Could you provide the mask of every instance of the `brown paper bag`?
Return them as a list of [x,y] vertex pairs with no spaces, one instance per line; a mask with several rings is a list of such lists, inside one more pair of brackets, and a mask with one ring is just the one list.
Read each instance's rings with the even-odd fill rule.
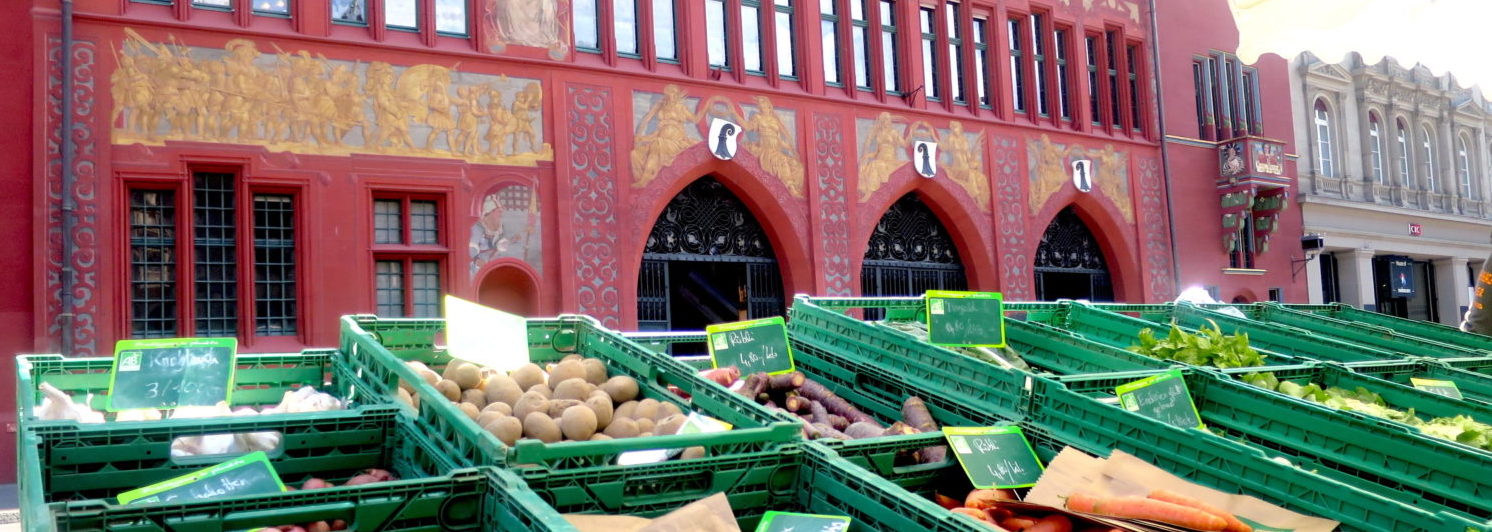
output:
[[1284,509],[1251,496],[1229,494],[1189,482],[1117,449],[1106,459],[1093,457],[1071,448],[1066,448],[1050,464],[1036,486],[1028,494],[1026,501],[1065,508],[1065,496],[1075,492],[1085,492],[1097,496],[1146,496],[1153,489],[1163,489],[1187,495],[1231,512],[1242,521],[1276,530],[1299,532],[1330,532],[1338,526],[1338,522],[1304,515]]
[[741,532],[727,498],[723,493],[717,493],[654,519],[649,519],[631,516],[576,514],[564,514],[564,518],[581,532]]

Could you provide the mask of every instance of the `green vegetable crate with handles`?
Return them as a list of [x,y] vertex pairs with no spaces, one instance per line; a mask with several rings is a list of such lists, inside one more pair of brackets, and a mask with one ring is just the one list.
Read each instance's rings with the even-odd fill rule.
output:
[[[1399,333],[1443,344],[1478,350],[1492,350],[1492,336],[1461,331],[1458,327],[1432,322],[1407,319],[1376,312],[1372,312],[1341,303],[1323,305],[1281,305],[1288,310],[1311,313],[1336,319],[1341,321],[1382,327]],[[1267,305],[1279,305],[1274,302]]]
[[1422,326],[1400,331],[1388,326],[1348,321],[1329,316],[1302,311],[1276,304],[1258,303],[1232,306],[1252,319],[1266,323],[1299,328],[1321,335],[1396,353],[1400,357],[1458,358],[1492,355],[1492,343],[1475,346],[1458,345],[1416,335],[1414,331],[1427,329]]
[[[638,380],[641,396],[674,403],[686,412],[696,411],[734,426],[733,431],[705,434],[683,434],[598,441],[547,443],[525,438],[509,448],[469,418],[405,364],[416,360],[439,372],[452,359],[443,347],[435,345],[436,336],[445,329],[444,319],[384,319],[363,315],[342,318],[341,351],[347,355],[358,388],[377,397],[391,397],[402,378],[421,396],[417,417],[432,429],[436,439],[455,443],[462,448],[453,452],[478,464],[559,470],[615,467],[618,455],[627,451],[704,447],[708,457],[764,452],[796,440],[801,423],[771,414],[729,390],[697,375],[692,368],[662,355],[656,354],[583,316],[528,320],[528,341],[530,358],[535,363],[556,362],[571,353],[603,360],[610,375],[626,375]],[[686,399],[668,390],[670,385],[690,396]]]
[[[1423,507],[1356,486],[1362,481],[1354,477],[1332,478],[1276,461],[1259,446],[1172,427],[1097,401],[1050,379],[1000,367],[924,342],[911,335],[881,323],[868,323],[843,313],[852,309],[883,308],[892,314],[920,304],[912,298],[813,298],[798,296],[791,307],[789,324],[796,350],[816,349],[831,367],[872,368],[892,376],[900,386],[925,396],[939,396],[954,403],[974,425],[997,425],[1005,420],[982,411],[1008,411],[1010,389],[1020,391],[1022,418],[1041,433],[1094,455],[1106,455],[1112,449],[1123,450],[1186,479],[1225,491],[1246,493],[1296,511],[1340,521],[1344,530],[1486,530],[1486,520],[1434,507]],[[1212,370],[1187,370],[1191,373],[1214,375]],[[1290,405],[1306,408],[1292,399]]]
[[1419,378],[1454,382],[1465,400],[1484,406],[1492,405],[1492,372],[1478,373],[1479,369],[1487,370],[1492,369],[1492,358],[1477,358],[1475,359],[1434,359],[1400,360],[1354,363],[1348,363],[1343,365],[1355,372],[1376,377],[1407,386],[1413,386],[1412,378]]
[[[86,430],[60,426],[40,427],[22,435],[20,454],[22,469],[21,507],[26,530],[137,530],[228,531],[341,519],[353,530],[480,530],[491,520],[528,523],[553,519],[542,504],[514,476],[470,469],[472,462],[442,453],[426,430],[397,406],[387,405],[346,412],[291,414],[206,420],[180,420],[176,423],[119,422]],[[388,470],[399,480],[351,486],[183,503],[117,505],[112,499],[125,491],[163,481],[225,461],[233,455],[173,457],[171,449],[177,439],[209,435],[278,433],[280,443],[266,454],[286,486],[300,486],[312,476],[339,485],[368,468]]]
[[[1189,393],[1208,431],[1219,437],[1241,441],[1284,457],[1321,474],[1389,498],[1411,501],[1416,507],[1458,513],[1477,522],[1492,519],[1492,480],[1481,472],[1492,466],[1492,453],[1433,437],[1406,425],[1362,413],[1336,409],[1279,392],[1263,389],[1242,380],[1247,370],[1216,371],[1189,367],[1183,371]],[[1045,399],[1032,406],[1032,420],[1043,426],[1077,424],[1119,424],[1156,429],[1167,424],[1095,399],[1111,398],[1116,387],[1155,374],[1147,371],[1127,374],[1072,376],[1048,382]],[[1269,368],[1279,381],[1314,382],[1321,388],[1334,387],[1353,392],[1362,387],[1402,409],[1413,408],[1427,416],[1442,415],[1455,410],[1485,414],[1485,409],[1364,375],[1333,365]],[[1097,413],[1072,401],[1094,402],[1102,407]],[[1084,399],[1056,392],[1055,387],[1079,393]],[[1195,437],[1210,437],[1197,430]]]

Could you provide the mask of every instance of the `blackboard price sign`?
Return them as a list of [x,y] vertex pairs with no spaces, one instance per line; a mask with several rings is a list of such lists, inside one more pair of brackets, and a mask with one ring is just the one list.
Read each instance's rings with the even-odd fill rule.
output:
[[180,502],[225,498],[270,493],[277,493],[285,491],[283,483],[264,452],[256,451],[205,469],[155,484],[123,493],[118,498],[119,504],[125,505]]
[[170,409],[182,406],[211,406],[229,400],[234,375],[237,340],[233,338],[195,338],[187,339],[124,340],[117,343],[110,381],[108,411],[146,408],[157,409]]
[[1122,407],[1126,410],[1139,413],[1175,426],[1185,428],[1190,427],[1205,428],[1187,388],[1184,377],[1179,370],[1173,369],[1163,373],[1117,387],[1116,392]]
[[767,511],[754,532],[844,532],[849,530],[851,521],[850,517]]
[[1412,386],[1418,389],[1457,400],[1463,399],[1461,392],[1454,381],[1417,378],[1411,378]]
[[1006,346],[1002,294],[997,292],[935,291],[926,291],[924,296],[930,343],[943,346],[1000,348]]
[[759,371],[774,375],[794,371],[795,367],[788,339],[784,320],[781,316],[761,319],[706,326],[708,348],[714,368],[736,365],[743,376]]
[[998,427],[944,427],[942,431],[975,489],[997,489],[1030,487],[1035,485],[1044,471],[1044,467],[1019,426],[1002,426]]

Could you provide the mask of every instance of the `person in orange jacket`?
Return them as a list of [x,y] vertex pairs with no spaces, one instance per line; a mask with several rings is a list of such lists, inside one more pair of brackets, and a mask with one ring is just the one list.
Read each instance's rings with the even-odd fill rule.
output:
[[1492,314],[1487,307],[1492,307],[1492,256],[1489,256],[1488,260],[1484,262],[1481,270],[1476,280],[1474,293],[1468,310],[1460,326],[1463,331],[1492,336]]

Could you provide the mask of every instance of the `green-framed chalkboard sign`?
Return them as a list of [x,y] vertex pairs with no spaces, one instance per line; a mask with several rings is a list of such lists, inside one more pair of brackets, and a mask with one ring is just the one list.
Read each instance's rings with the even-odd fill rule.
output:
[[942,429],[951,449],[976,489],[997,489],[1033,487],[1044,472],[1044,467],[1019,426],[998,426],[994,427],[946,427]]
[[210,500],[260,494],[284,492],[285,488],[273,466],[262,450],[237,457],[214,466],[165,481],[119,494],[118,501],[121,505],[181,502],[200,500]]
[[1205,428],[1187,387],[1183,374],[1176,368],[1160,374],[1118,386],[1115,391],[1122,407],[1126,410],[1138,413],[1178,427],[1186,428],[1190,427]]
[[772,511],[768,511],[764,515],[754,532],[847,532],[853,520],[849,517]]
[[744,376],[761,371],[772,375],[793,372],[795,368],[784,320],[781,316],[754,320],[711,325],[706,327],[708,350],[714,367],[736,366]]
[[934,291],[926,291],[924,296],[930,344],[959,347],[981,347],[1000,348],[1006,345],[1002,294],[997,292]]
[[1463,396],[1458,387],[1454,381],[1419,378],[1411,378],[1411,383],[1414,388],[1457,400],[1462,400]]
[[171,409],[182,406],[210,406],[229,401],[234,381],[237,340],[233,338],[188,338],[172,339],[123,340],[116,343],[114,359],[111,372],[107,410],[114,411],[145,408],[158,409]]

